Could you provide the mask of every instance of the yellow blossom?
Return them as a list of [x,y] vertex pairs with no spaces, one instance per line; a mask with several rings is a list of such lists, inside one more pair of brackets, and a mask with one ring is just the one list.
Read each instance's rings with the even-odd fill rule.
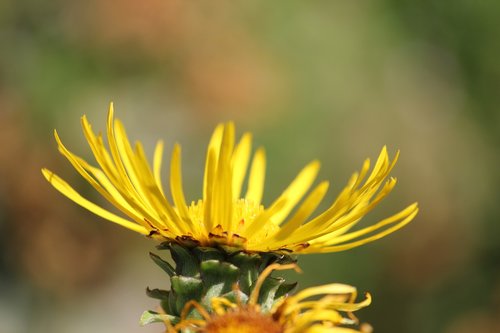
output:
[[[292,296],[285,296],[272,307],[270,311],[264,311],[257,301],[261,287],[266,277],[274,270],[297,268],[295,264],[284,265],[272,264],[264,270],[246,304],[238,300],[234,302],[224,297],[216,297],[211,300],[211,310],[210,314],[205,308],[195,301],[188,302],[185,306],[179,324],[171,325],[166,315],[158,315],[165,317],[165,323],[167,327],[167,333],[193,332],[214,333],[251,333],[256,332],[279,333],[341,333],[370,332],[369,325],[361,325],[367,329],[358,330],[352,327],[359,322],[352,312],[367,306],[371,303],[371,296],[367,293],[365,300],[358,303],[354,303],[357,296],[356,288],[348,285],[335,283],[305,289]],[[193,307],[200,313],[202,318],[187,318]],[[237,295],[238,290],[236,285],[235,294]]]
[[[313,161],[302,170],[280,196],[267,206],[262,203],[264,187],[266,158],[263,148],[258,148],[252,156],[252,138],[250,133],[246,133],[236,143],[234,123],[220,124],[215,130],[208,146],[204,176],[202,199],[188,203],[183,192],[181,164],[181,147],[176,143],[171,157],[169,181],[171,199],[163,186],[161,174],[163,142],[158,141],[151,166],[147,159],[142,144],[138,142],[131,146],[122,123],[115,118],[111,103],[107,123],[107,147],[101,134],[95,135],[86,117],[82,117],[83,132],[93,153],[98,166],[92,165],[66,148],[55,131],[55,136],[59,150],[80,174],[85,179],[106,199],[129,218],[122,217],[86,199],[61,178],[47,169],[42,170],[45,177],[60,192],[78,204],[103,218],[146,236],[162,241],[188,242],[205,246],[229,246],[253,252],[285,251],[295,253],[309,253],[342,251],[379,239],[399,229],[411,221],[418,212],[417,203],[412,204],[399,212],[376,223],[353,231],[352,228],[384,198],[391,192],[397,181],[388,175],[397,161],[399,151],[391,161],[384,146],[371,171],[369,158],[364,162],[359,173],[354,173],[338,196],[327,209],[311,218],[327,191],[329,183],[325,180],[312,188],[320,166],[319,161]],[[246,193],[242,195],[242,189],[246,179]]]

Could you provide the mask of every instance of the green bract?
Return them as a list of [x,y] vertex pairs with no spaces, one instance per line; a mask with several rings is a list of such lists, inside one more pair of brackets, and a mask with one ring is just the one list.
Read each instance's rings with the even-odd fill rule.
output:
[[[141,318],[141,323],[162,322],[167,320],[173,324],[179,322],[183,307],[190,301],[195,301],[203,306],[208,312],[212,312],[211,301],[213,297],[223,297],[233,301],[247,302],[259,276],[265,268],[274,263],[285,264],[295,262],[294,257],[281,253],[247,253],[226,247],[183,247],[175,243],[165,242],[157,247],[161,250],[168,249],[175,264],[175,267],[157,255],[152,253],[150,255],[154,262],[168,274],[171,284],[171,290],[147,289],[147,294],[151,297],[160,300],[161,308],[165,314],[152,311],[146,311]],[[268,276],[260,289],[258,301],[264,311],[269,311],[276,301],[296,287],[296,283],[285,283],[284,278]],[[187,317],[194,318],[202,317],[194,307]]]

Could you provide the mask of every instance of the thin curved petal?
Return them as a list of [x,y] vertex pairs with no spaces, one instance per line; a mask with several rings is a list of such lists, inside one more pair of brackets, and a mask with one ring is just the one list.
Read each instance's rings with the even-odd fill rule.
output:
[[135,231],[144,235],[150,234],[148,230],[142,226],[122,218],[114,214],[91,202],[83,197],[77,192],[68,184],[59,177],[52,172],[46,169],[42,169],[42,172],[45,178],[59,191],[64,195],[79,205],[87,209],[97,215],[112,222],[116,223],[130,230]]
[[[219,124],[215,130],[208,144],[203,184],[203,197],[189,204],[184,194],[182,178],[181,149],[179,145],[174,146],[170,166],[169,186],[172,202],[166,197],[162,184],[161,169],[163,154],[163,141],[156,143],[151,167],[140,141],[132,147],[122,123],[115,117],[112,103],[108,113],[106,134],[109,148],[105,145],[102,134],[95,135],[85,115],[81,120],[83,132],[98,165],[94,167],[67,149],[55,132],[59,149],[82,177],[87,181],[106,199],[136,223],[140,227],[134,227],[117,218],[115,214],[110,215],[79,195],[58,177],[51,182],[56,188],[83,206],[112,221],[144,234],[144,229],[158,240],[175,241],[190,238],[203,246],[226,245],[248,251],[265,252],[270,251],[300,253],[316,253],[342,251],[377,240],[403,227],[418,214],[418,206],[414,204],[393,215],[374,224],[361,226],[362,219],[390,194],[397,182],[389,175],[399,157],[399,150],[391,160],[385,145],[370,171],[370,160],[366,158],[358,174],[354,173],[346,185],[329,207],[319,214],[313,215],[328,190],[328,182],[321,182],[314,186],[320,163],[315,160],[306,166],[283,192],[267,208],[261,203],[264,191],[266,158],[263,148],[258,148],[252,155],[251,134],[246,132],[237,143],[233,123]],[[247,191],[242,198],[241,193],[246,184]]]

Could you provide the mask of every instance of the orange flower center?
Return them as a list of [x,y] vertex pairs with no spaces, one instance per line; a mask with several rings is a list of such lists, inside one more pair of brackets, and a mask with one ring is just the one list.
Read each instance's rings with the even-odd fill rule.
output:
[[207,323],[202,332],[205,333],[256,333],[260,332],[273,333],[283,333],[285,328],[269,316],[256,311],[250,308],[228,312],[219,316],[215,316],[208,320]]

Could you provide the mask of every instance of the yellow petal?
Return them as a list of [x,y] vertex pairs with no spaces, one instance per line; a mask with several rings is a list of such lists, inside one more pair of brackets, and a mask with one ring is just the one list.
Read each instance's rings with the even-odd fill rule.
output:
[[[267,209],[258,215],[252,223],[246,227],[242,233],[242,237],[251,237],[255,233],[261,229],[265,227],[266,223],[269,223],[269,219],[275,214],[282,209],[287,204],[286,198],[281,198],[272,205]],[[264,243],[265,244],[259,244],[259,248],[263,251],[267,251],[268,250],[264,247],[268,245]]]
[[216,169],[213,190],[214,201],[212,202],[213,216],[216,224],[221,225],[224,230],[232,230],[232,215],[233,211],[232,206],[232,182],[232,173],[231,158],[234,146],[235,129],[233,123],[229,123],[224,126],[224,128],[220,151]]
[[283,240],[289,237],[314,211],[322,200],[328,189],[329,183],[325,181],[319,184],[309,195],[304,201],[300,207],[294,215],[280,230],[273,238],[277,241]]
[[164,192],[161,177],[161,169],[163,153],[164,144],[162,140],[159,140],[156,145],[154,152],[153,162],[154,174],[155,179],[157,186],[160,190],[163,196]]
[[70,152],[61,141],[57,131],[54,131],[54,133],[59,150],[68,160],[73,166],[78,173],[104,197],[114,205],[138,223],[142,225],[147,225],[144,220],[144,215],[138,213],[137,207],[132,207],[129,203],[113,185],[102,171],[89,165],[89,164],[79,157]]
[[46,169],[42,169],[42,172],[46,179],[60,192],[71,200],[90,211],[99,216],[110,221],[118,224],[126,228],[144,235],[147,235],[149,232],[146,228],[137,224],[122,218],[114,214],[91,202],[83,197],[77,192],[68,184],[59,177],[52,172]]
[[216,155],[216,151],[212,148],[208,153],[205,171],[204,192],[204,205],[203,203],[204,211],[204,222],[207,234],[215,227],[215,223],[213,215],[213,205],[214,197],[213,192],[215,173]]
[[252,138],[250,133],[245,133],[236,147],[231,162],[233,166],[232,192],[233,200],[234,201],[240,198],[241,190],[242,186],[247,170],[249,160],[250,156],[251,146],[251,142]]
[[129,193],[134,202],[139,204],[145,217],[155,226],[161,229],[161,226],[166,225],[168,229],[178,232],[186,232],[185,224],[180,223],[180,218],[167,200],[156,187],[156,183],[150,167],[144,155],[143,150],[140,144],[136,144],[137,157],[132,149],[122,123],[118,120],[114,121],[115,144],[119,159],[124,171],[124,181],[128,182],[129,186]]
[[[223,124],[219,124],[214,131],[210,140],[207,150],[206,162],[205,169],[203,185],[203,199],[206,200],[207,196],[212,194],[207,193],[209,187],[212,188],[213,186],[213,177],[209,183],[209,173],[212,172],[216,165],[219,154],[220,146],[221,141],[224,128]],[[211,163],[211,169],[209,166],[209,158],[212,159]],[[209,155],[213,155],[211,158]]]
[[309,189],[314,181],[316,177],[319,170],[320,164],[318,161],[313,161],[306,166],[296,177],[292,182],[285,190],[278,199],[282,198],[286,198],[287,202],[285,206],[278,212],[272,217],[272,221],[277,224],[280,224],[288,215],[293,208],[302,198]]
[[253,202],[258,205],[261,202],[264,188],[265,176],[265,168],[266,162],[265,153],[263,148],[259,148],[256,152],[253,159],[251,167],[250,172],[248,183],[248,188],[245,197],[248,200]]
[[174,147],[174,150],[172,154],[171,165],[171,174],[170,181],[171,191],[175,206],[178,210],[183,221],[188,224],[190,230],[194,233],[198,234],[191,220],[187,207],[183,190],[182,182],[181,161],[181,148],[177,143]]
[[371,236],[363,239],[342,245],[332,246],[325,246],[326,244],[317,247],[314,243],[308,248],[303,253],[318,253],[335,252],[347,250],[359,246],[375,241],[400,229],[410,222],[418,214],[418,208],[416,203],[415,203],[399,213],[385,219],[374,225],[361,230],[358,232],[358,236],[377,230],[389,224],[394,224],[393,226]]

